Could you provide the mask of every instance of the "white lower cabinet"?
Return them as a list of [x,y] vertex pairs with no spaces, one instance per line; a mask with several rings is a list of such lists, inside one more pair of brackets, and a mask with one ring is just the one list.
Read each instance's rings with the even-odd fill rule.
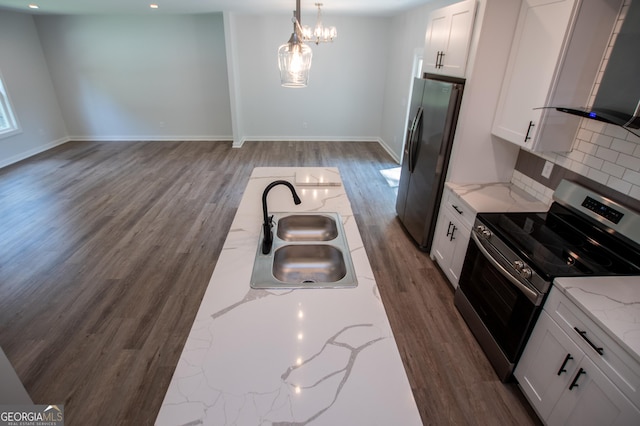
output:
[[443,193],[441,206],[434,235],[431,252],[431,256],[440,266],[454,288],[457,288],[459,278],[470,237],[472,223],[477,213],[451,190],[445,189]]
[[569,385],[561,395],[546,422],[550,425],[600,426],[607,425],[638,425],[640,421],[640,412],[601,371],[595,365],[586,355],[582,360]]
[[[581,349],[582,342],[578,342],[579,336],[570,337],[545,310],[543,310],[514,373],[522,390],[542,420],[549,425],[640,425],[640,411],[602,371],[594,363],[590,357],[599,355],[594,351],[590,354]],[[607,351],[616,350],[609,347]]]

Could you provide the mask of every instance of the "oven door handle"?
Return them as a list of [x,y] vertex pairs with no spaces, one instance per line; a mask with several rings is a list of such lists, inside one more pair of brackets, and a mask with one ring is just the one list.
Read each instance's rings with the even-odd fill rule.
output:
[[542,295],[529,288],[512,276],[503,266],[496,261],[482,244],[479,239],[476,233],[472,231],[471,235],[478,248],[489,262],[507,279],[521,291],[522,291],[527,298],[537,306],[541,304]]

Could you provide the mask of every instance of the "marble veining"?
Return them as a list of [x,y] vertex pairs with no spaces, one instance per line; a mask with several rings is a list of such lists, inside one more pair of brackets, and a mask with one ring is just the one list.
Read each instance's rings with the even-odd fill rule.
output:
[[554,280],[554,286],[567,295],[576,305],[580,309],[593,320],[612,338],[633,357],[640,363],[640,277],[632,276],[630,277],[584,277],[558,278]]
[[509,183],[460,184],[447,181],[446,185],[450,189],[468,204],[477,212],[543,212],[548,210],[548,205],[532,196],[516,186]]
[[[294,205],[288,190],[276,186],[269,194],[269,207],[275,212],[337,212],[341,216],[358,282],[356,288],[334,289],[255,290],[249,284],[262,220],[261,195],[266,185],[277,178],[292,181],[298,172],[305,172],[304,168],[255,168],[249,181],[156,420],[157,425],[211,424],[220,425],[286,425],[387,424],[420,425],[421,421],[351,208],[343,185],[296,187],[303,204]],[[340,176],[336,168],[328,168],[330,172]]]
[[338,171],[334,168],[321,168],[305,167],[295,172],[295,184],[303,186],[326,186],[341,185],[341,179]]

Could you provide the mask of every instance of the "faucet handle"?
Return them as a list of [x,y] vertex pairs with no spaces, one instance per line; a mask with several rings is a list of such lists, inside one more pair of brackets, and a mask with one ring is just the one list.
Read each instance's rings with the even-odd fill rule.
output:
[[274,215],[270,215],[269,218],[269,225],[272,226],[273,226],[273,222],[274,224],[273,219]]

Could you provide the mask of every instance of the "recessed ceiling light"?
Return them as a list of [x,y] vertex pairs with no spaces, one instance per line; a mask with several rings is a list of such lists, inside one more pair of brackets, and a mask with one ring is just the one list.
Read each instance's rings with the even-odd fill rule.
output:
[[29,4],[28,7],[32,9],[37,9],[40,7],[36,4]]
[[150,4],[150,8],[154,9],[158,9],[159,8],[158,4]]

